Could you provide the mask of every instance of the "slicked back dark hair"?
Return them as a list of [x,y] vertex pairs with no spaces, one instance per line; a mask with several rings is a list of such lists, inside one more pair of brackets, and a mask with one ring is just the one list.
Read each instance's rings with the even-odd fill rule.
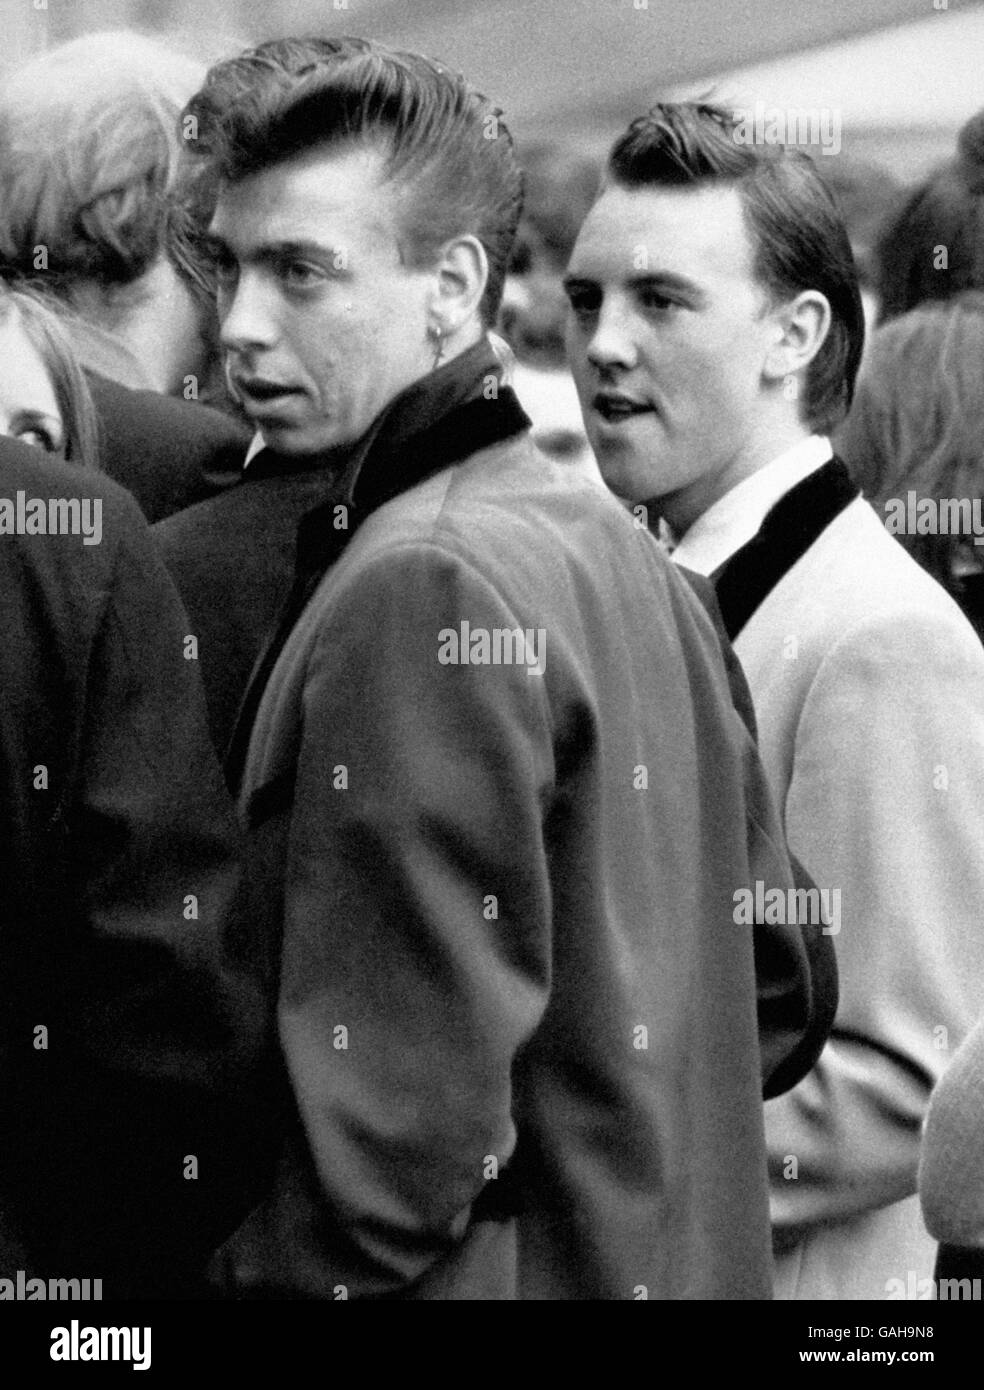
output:
[[278,39],[215,66],[184,112],[189,148],[207,160],[209,174],[233,183],[308,149],[359,144],[382,150],[384,178],[400,187],[400,247],[403,264],[415,269],[435,264],[441,246],[457,235],[473,234],[483,243],[490,273],[480,308],[486,328],[494,323],[501,298],[505,272],[522,207],[522,178],[501,112],[456,73],[423,56],[392,51],[367,39]]
[[857,274],[848,237],[837,205],[812,159],[803,151],[769,143],[743,143],[742,114],[708,103],[661,103],[633,122],[614,145],[607,161],[605,181],[626,188],[667,187],[680,188],[718,183],[737,188],[754,249],[753,270],[758,281],[774,301],[786,300],[807,289],[821,291],[830,303],[832,320],[828,335],[806,372],[801,414],[814,431],[827,432],[842,419],[850,406],[864,342],[864,319]]

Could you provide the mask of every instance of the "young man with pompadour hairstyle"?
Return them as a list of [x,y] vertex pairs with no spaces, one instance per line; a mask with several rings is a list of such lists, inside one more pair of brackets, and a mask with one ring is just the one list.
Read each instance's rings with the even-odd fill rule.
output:
[[501,112],[440,64],[366,44],[299,63],[297,47],[266,45],[214,69],[189,110],[220,191],[210,229],[229,372],[265,446],[249,465],[321,469],[327,486],[297,532],[295,585],[243,701],[227,764],[247,823],[256,966],[273,1004],[294,1107],[274,1190],[216,1258],[216,1278],[237,1295],[331,1298],[770,1298],[772,1287],[761,1092],[787,1073],[815,1017],[805,945],[793,932],[776,947],[760,1048],[756,967],[761,935],[734,922],[733,893],[759,879],[792,880],[751,737],[734,709],[716,635],[704,610],[652,540],[604,490],[539,456],[489,343],[521,202],[521,179]]
[[660,104],[631,124],[611,149],[599,197],[584,223],[568,269],[569,353],[592,445],[607,485],[642,517],[665,520],[677,537],[673,560],[710,577],[754,696],[762,751],[792,852],[839,911],[840,1010],[830,1039],[811,1075],[766,1107],[778,1297],[790,1298],[886,1298],[894,1278],[911,1268],[932,1276],[933,1246],[920,1218],[916,1187],[920,1128],[934,1082],[979,1009],[984,953],[980,906],[984,893],[984,653],[958,608],[890,537],[832,452],[827,435],[849,406],[864,339],[862,308],[848,239],[833,199],[806,153],[747,140],[737,114],[703,103]]

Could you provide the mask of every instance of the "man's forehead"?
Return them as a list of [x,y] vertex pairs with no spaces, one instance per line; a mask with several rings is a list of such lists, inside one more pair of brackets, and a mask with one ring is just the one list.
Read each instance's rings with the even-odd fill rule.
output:
[[641,270],[666,271],[697,278],[712,275],[752,274],[753,251],[740,196],[733,184],[711,184],[683,187],[648,186],[632,188],[611,184],[602,193],[585,220],[572,255],[568,273],[608,279],[637,276]]
[[340,234],[391,233],[394,223],[395,189],[383,176],[384,156],[378,149],[361,144],[338,147],[317,146],[238,179],[224,182],[220,187],[210,230],[233,244],[245,235],[252,242],[260,232],[264,243],[322,239],[337,240]]

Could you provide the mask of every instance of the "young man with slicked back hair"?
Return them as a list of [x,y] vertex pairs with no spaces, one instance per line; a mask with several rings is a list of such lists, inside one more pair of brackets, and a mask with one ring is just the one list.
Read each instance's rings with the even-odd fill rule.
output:
[[863,342],[862,308],[848,240],[834,201],[809,157],[793,149],[751,143],[738,114],[705,104],[663,104],[632,123],[612,148],[600,194],[582,229],[568,269],[569,352],[592,445],[609,487],[642,517],[665,519],[677,537],[673,560],[713,579],[729,635],[748,676],[758,719],[760,744],[790,846],[837,914],[841,999],[832,1035],[811,1075],[766,1106],[778,1297],[883,1299],[908,1269],[932,1277],[933,1245],[920,1219],[916,1187],[920,1127],[934,1081],[979,1010],[984,958],[980,905],[984,897],[984,653],[953,601],[895,544],[831,451],[827,435],[849,406]]
[[238,1296],[431,1299],[771,1297],[762,1094],[796,1051],[811,1021],[810,976],[799,935],[789,935],[769,1007],[782,1003],[782,1024],[759,1045],[755,931],[734,923],[733,892],[759,878],[792,881],[751,738],[733,707],[717,638],[703,609],[652,540],[603,489],[538,455],[489,341],[521,203],[521,180],[501,113],[453,73],[426,59],[363,43],[302,60],[297,41],[265,46],[214,69],[188,110],[198,118],[198,149],[221,182],[210,233],[230,375],[261,437],[248,469],[322,471],[321,499],[299,522],[293,588],[248,687],[227,758],[246,824],[256,967],[275,1009],[295,1109],[273,1191],[216,1257],[215,1279]]

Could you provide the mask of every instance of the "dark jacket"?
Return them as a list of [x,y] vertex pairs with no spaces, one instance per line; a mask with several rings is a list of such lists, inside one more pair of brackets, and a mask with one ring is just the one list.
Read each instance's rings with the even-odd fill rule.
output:
[[235,888],[239,845],[232,810],[209,742],[197,668],[183,653],[187,621],[132,498],[110,481],[1,440],[0,495],[101,502],[101,539],[87,546],[79,535],[0,535],[0,689],[0,939],[3,1025],[0,1058],[0,1274],[103,1278],[103,1296],[189,1295],[206,1256],[242,1213],[244,1112],[234,1093],[253,1075],[240,1072],[262,1019],[221,958],[220,930]]
[[[338,471],[319,459],[286,458],[265,449],[238,473],[235,484],[154,526],[152,533],[189,614],[190,630],[196,635],[213,739],[220,753],[228,747],[251,672],[273,632],[295,575],[298,527],[304,516],[321,504],[327,504],[329,529],[340,542],[347,537],[348,505]],[[796,960],[789,957],[787,934],[759,931],[755,936],[765,1095],[776,1095],[796,1083],[813,1065],[830,1030],[837,1002],[836,960],[832,940],[809,926],[802,931],[811,969],[799,984],[810,992],[807,1027],[799,1007],[790,1008],[789,981],[796,976]],[[681,570],[707,610],[717,632],[735,706],[755,738],[755,715],[746,680],[726,634],[710,580]],[[811,882],[794,860],[797,882],[809,887]],[[419,423],[412,414],[405,434]]]
[[[785,1060],[767,1037],[759,1049],[754,931],[735,925],[734,892],[756,882],[792,887],[793,877],[751,735],[735,711],[714,627],[684,581],[611,496],[536,455],[511,391],[438,411],[416,437],[379,437],[339,493],[302,524],[293,606],[247,695],[229,766],[241,783],[256,942],[252,957],[278,1007],[280,1039],[297,1107],[272,1193],[223,1249],[215,1271],[234,1292],[321,1297],[498,1298],[770,1298],[772,1278],[761,1086]],[[466,620],[473,630],[542,632],[545,668],[441,661],[439,650]],[[787,1044],[810,1026],[809,968],[800,934],[791,931],[786,956]],[[347,536],[332,531],[333,509],[344,498],[353,520]]]
[[[797,973],[790,933],[756,929],[755,948],[760,1040],[763,1048],[763,1093],[766,1100],[781,1095],[807,1075],[819,1057],[833,1026],[839,999],[839,980],[836,953],[832,938],[818,922],[801,924],[800,935],[808,957],[808,1023],[804,1030],[799,1010],[790,1008],[789,981]],[[706,609],[717,633],[734,706],[758,746],[758,726],[752,696],[743,668],[730,640],[711,580],[678,564],[677,572],[683,575]],[[790,852],[790,862],[797,887],[809,891],[817,886],[797,857]]]
[[136,499],[148,521],[156,522],[232,484],[237,478],[250,435],[243,427],[220,412],[197,402],[184,401],[152,391],[134,390],[89,372],[87,378],[95,406],[99,430],[99,456],[101,471],[127,489]]
[[296,533],[302,517],[326,498],[334,482],[334,473],[319,465],[308,467],[263,452],[243,471],[240,456],[234,485],[162,521],[152,529],[154,538],[188,612],[191,632],[196,635],[214,744],[221,753],[227,748],[241,700],[255,662],[291,588],[294,571]]

